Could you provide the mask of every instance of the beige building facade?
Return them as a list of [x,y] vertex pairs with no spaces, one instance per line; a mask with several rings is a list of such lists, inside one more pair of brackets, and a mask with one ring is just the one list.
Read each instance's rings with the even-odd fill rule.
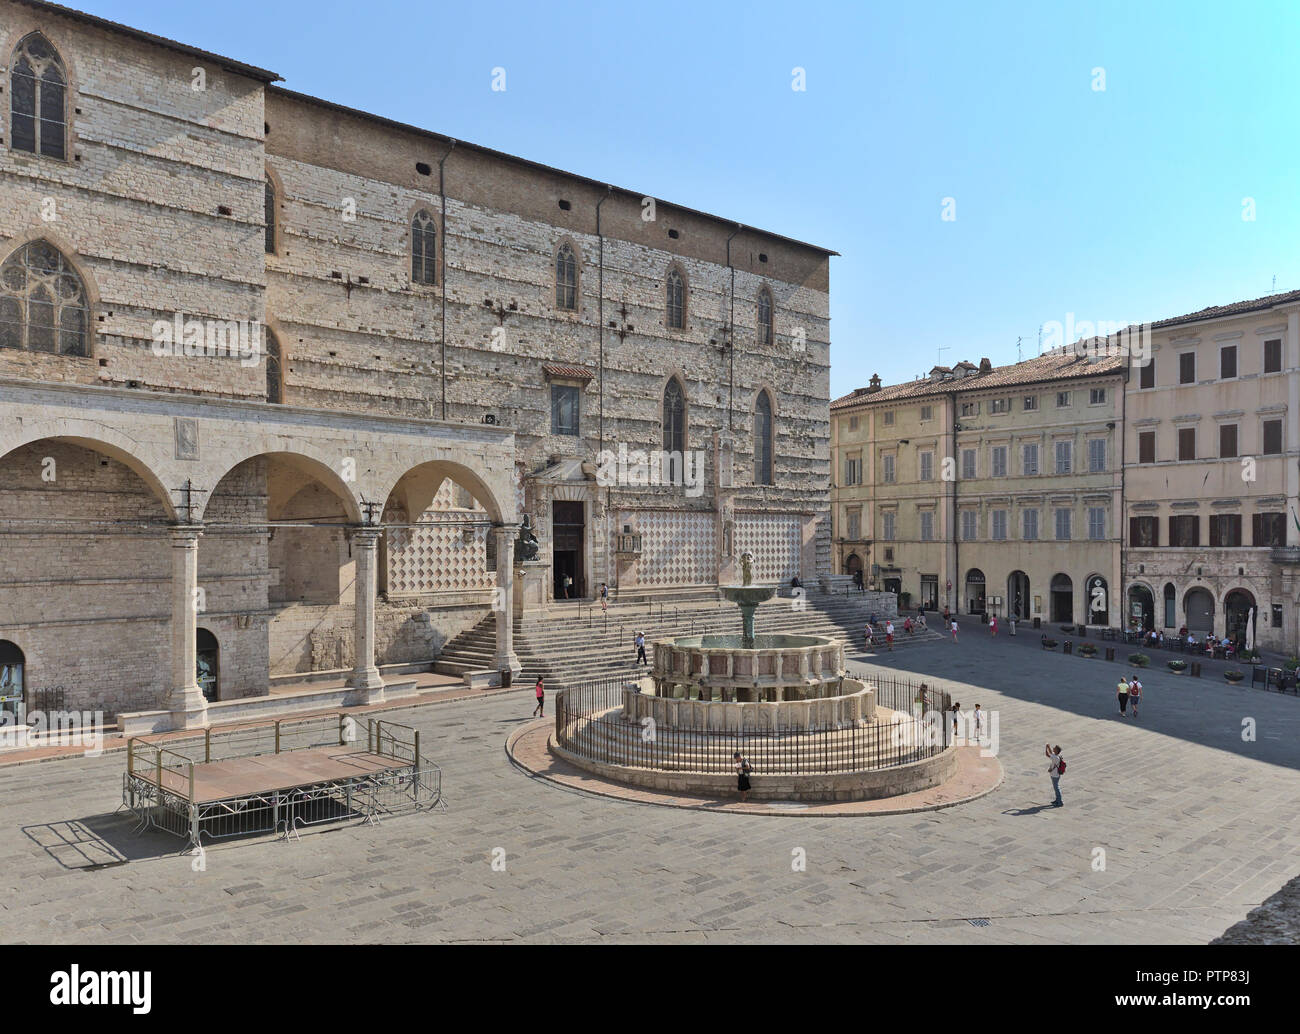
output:
[[869,584],[904,595],[899,605],[1056,622],[1114,626],[1121,618],[1121,431],[1124,367],[1122,360],[1054,354],[1003,367],[963,362],[951,368],[935,367],[925,379],[893,386],[871,385],[832,402],[834,557],[839,574],[862,569]]
[[381,666],[426,664],[458,633],[497,613],[499,667],[517,667],[511,643],[513,543],[525,516],[537,535],[545,599],[594,597],[601,583],[642,594],[669,594],[732,579],[738,554],[753,549],[763,579],[813,578],[829,569],[829,250],[276,87],[275,73],[36,0],[0,0],[0,58],[7,98],[0,115],[0,699],[60,692],[65,705],[107,712],[170,709],[179,724],[202,724],[206,703],[265,695],[270,681],[341,672],[366,699],[382,693]]
[[1200,635],[1245,636],[1249,627],[1260,647],[1294,654],[1300,641],[1300,437],[1295,426],[1300,406],[1300,291],[1212,308],[1152,325],[1150,363],[1132,371],[1126,405],[1126,607],[1129,618],[1147,627],[1174,633],[1185,626]]

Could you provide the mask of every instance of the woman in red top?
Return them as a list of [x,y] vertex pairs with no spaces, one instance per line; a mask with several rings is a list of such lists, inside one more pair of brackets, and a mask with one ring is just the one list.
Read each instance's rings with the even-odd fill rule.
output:
[[535,686],[536,706],[533,713],[534,718],[539,715],[544,717],[544,703],[545,697],[544,693],[543,678],[539,676]]

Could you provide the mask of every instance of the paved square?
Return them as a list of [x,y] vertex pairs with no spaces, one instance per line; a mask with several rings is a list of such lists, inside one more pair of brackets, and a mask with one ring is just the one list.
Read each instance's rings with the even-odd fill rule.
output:
[[[389,713],[421,730],[423,751],[443,765],[448,810],[310,834],[294,844],[267,838],[210,847],[197,873],[178,841],[154,833],[135,838],[119,805],[123,754],[0,768],[5,821],[0,831],[0,938],[7,942],[135,942],[752,941],[1204,943],[1219,935],[1300,871],[1300,699],[1152,670],[1139,720],[1115,715],[1116,664],[1046,653],[969,629],[957,645],[946,641],[885,659],[940,679],[964,705],[996,712],[1005,784],[986,798],[944,811],[895,817],[835,818],[717,814],[596,799],[532,779],[511,766],[502,747],[535,703],[528,692]],[[1042,744],[1061,743],[1070,765],[1061,785],[1067,807],[1053,810]],[[1245,719],[1255,722],[1255,741],[1242,741]],[[504,872],[492,868],[495,850],[504,852]]]

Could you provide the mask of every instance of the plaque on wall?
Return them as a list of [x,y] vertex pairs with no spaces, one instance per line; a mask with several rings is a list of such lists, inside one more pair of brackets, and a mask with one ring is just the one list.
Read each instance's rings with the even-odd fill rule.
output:
[[199,460],[199,437],[197,419],[176,417],[174,421],[175,449],[175,460]]

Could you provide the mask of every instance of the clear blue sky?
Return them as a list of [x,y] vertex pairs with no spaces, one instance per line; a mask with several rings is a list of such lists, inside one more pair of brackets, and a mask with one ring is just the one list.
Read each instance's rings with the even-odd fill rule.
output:
[[[1015,361],[1018,335],[1033,356],[1042,322],[1156,319],[1271,292],[1300,287],[1300,144],[1297,129],[1299,5],[1293,2],[1087,2],[959,3],[587,2],[500,0],[450,3],[227,0],[214,5],[155,0],[67,0],[74,7],[274,70],[293,88],[834,249],[832,264],[832,393],[841,395],[879,372],[886,382],[909,379],[939,360]],[[496,66],[506,68],[506,92],[490,90]],[[790,89],[795,66],[806,69],[806,92]],[[956,221],[941,220],[943,198],[954,198]],[[1255,221],[1242,220],[1245,198],[1254,198]],[[1105,70],[1105,91],[1092,89],[1098,67]]]

